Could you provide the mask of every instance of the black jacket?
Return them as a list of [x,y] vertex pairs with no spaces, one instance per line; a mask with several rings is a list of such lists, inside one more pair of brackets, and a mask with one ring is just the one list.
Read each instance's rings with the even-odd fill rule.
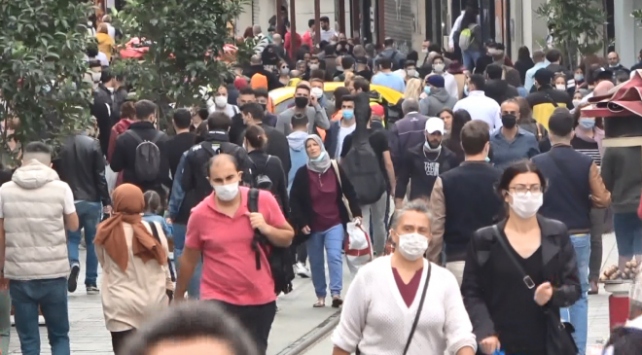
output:
[[[152,189],[161,192],[161,184],[170,187],[171,183],[169,169],[169,164],[167,156],[167,148],[168,136],[164,133],[157,130],[151,122],[142,121],[138,121],[131,124],[127,132],[126,131],[117,138],[116,143],[110,164],[111,168],[115,172],[123,171],[123,182],[134,184],[144,191]],[[130,130],[135,131],[142,139],[151,141],[155,139],[161,153],[161,163],[158,175],[154,182],[142,182],[137,179],[135,175],[135,164],[136,150],[139,143],[133,135],[126,133]]]
[[500,105],[505,101],[510,98],[518,97],[519,95],[517,89],[513,86],[508,84],[507,80],[486,80],[484,92],[486,96],[493,99]]
[[[281,162],[283,170],[286,172],[286,182],[287,180],[287,174],[291,167],[291,160],[288,140],[286,136],[275,128],[260,122],[259,126],[265,131],[267,139],[267,144],[264,150],[266,154],[273,155],[279,158]],[[240,146],[243,146],[245,131],[243,131],[236,139],[236,141],[231,141]],[[232,138],[231,134],[229,138]]]
[[[245,172],[248,169],[249,159],[246,151],[240,147],[230,142],[226,133],[222,132],[210,132],[204,141],[190,148],[185,158],[181,183],[185,196],[176,219],[175,223],[186,223],[190,214],[190,210],[203,200],[206,197],[211,194],[213,190],[208,178],[207,163],[213,156],[207,149],[203,148],[205,144],[218,145],[223,153],[233,155]],[[252,178],[244,172],[243,177],[247,179]]]
[[[501,251],[501,246],[494,235],[492,225],[476,231],[469,245],[464,271],[461,290],[465,306],[473,326],[473,330],[477,339],[481,340],[496,334],[492,311],[488,306],[492,301],[494,296],[492,287],[494,275],[490,270],[488,261]],[[568,231],[564,224],[556,220],[546,218],[538,215],[537,219],[540,227],[542,236],[541,244],[543,261],[543,279],[550,282],[554,289],[551,300],[543,308],[559,319],[559,309],[573,305],[581,296],[581,290],[575,253]],[[503,230],[506,224],[505,220],[498,223],[498,229]]]
[[175,176],[178,165],[182,157],[184,152],[191,148],[195,143],[196,139],[196,135],[191,132],[184,132],[186,133],[181,133],[169,138],[168,145],[168,150],[167,154],[169,163],[170,171],[172,178]]
[[105,176],[105,160],[98,140],[83,134],[78,134],[68,138],[61,149],[56,169],[60,176],[61,180],[67,183],[73,192],[74,200],[79,200],[93,202],[102,202],[103,205],[111,205],[110,197]]
[[[303,166],[296,171],[290,192],[290,221],[294,228],[296,234],[300,234],[303,227],[311,225],[313,213],[312,203],[310,189],[310,180],[308,176],[308,170],[307,166]],[[342,200],[342,195],[346,198],[353,216],[358,217],[362,217],[362,212],[359,205],[356,193],[353,187],[341,166],[339,164],[339,187],[340,191],[337,195],[337,201],[342,223],[344,226],[350,221],[347,210]]]
[[120,109],[116,102],[116,96],[112,93],[102,84],[100,84],[93,94],[93,103],[90,110],[92,116],[96,117],[99,133],[99,139],[102,151],[105,155],[108,149],[112,125],[118,121]]
[[409,181],[410,183],[410,191],[409,200],[413,200],[419,198],[424,198],[429,199],[437,177],[445,172],[458,166],[460,162],[456,155],[443,145],[440,154],[431,153],[428,158],[424,153],[424,143],[420,143],[418,146],[412,147],[404,154],[403,159],[398,166],[400,170],[396,173],[397,177],[397,183],[395,191],[395,198],[403,199],[406,194]]
[[289,202],[287,189],[288,185],[285,172],[280,159],[276,156],[267,154],[263,151],[259,150],[255,150],[247,154],[252,161],[254,167],[252,171],[255,174],[263,174],[269,177],[272,183],[271,191],[274,196],[281,207],[286,219],[289,214]]

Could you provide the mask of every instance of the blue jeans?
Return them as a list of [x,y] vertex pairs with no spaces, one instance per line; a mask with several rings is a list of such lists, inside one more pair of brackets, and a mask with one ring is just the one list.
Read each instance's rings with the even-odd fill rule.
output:
[[613,220],[617,246],[619,256],[624,257],[631,258],[635,255],[642,255],[642,222],[635,211],[631,213],[614,213]]
[[97,275],[98,261],[93,243],[98,225],[102,216],[102,206],[100,202],[81,201],[77,201],[75,205],[80,227],[77,231],[68,231],[68,250],[69,260],[71,264],[79,264],[79,245],[81,241],[81,229],[84,229],[85,240],[86,244],[86,256],[85,285],[97,286]]
[[311,276],[317,297],[324,298],[327,294],[327,286],[325,274],[325,259],[324,250],[327,254],[330,283],[330,292],[332,296],[340,296],[342,289],[342,282],[343,270],[342,253],[344,238],[344,230],[343,225],[339,224],[325,231],[317,232],[313,232],[310,238],[307,242],[308,256],[310,264]]
[[9,284],[10,294],[15,312],[15,323],[20,342],[21,350],[23,355],[39,355],[41,351],[38,317],[39,306],[45,319],[52,355],[70,355],[68,302],[67,297],[67,278],[62,278],[23,281],[17,280],[11,280]]
[[588,328],[588,299],[587,294],[589,287],[589,266],[591,247],[591,239],[589,234],[579,234],[575,235],[571,235],[571,241],[574,247],[578,267],[581,289],[582,293],[580,298],[574,305],[569,308],[564,308],[560,309],[562,321],[569,321],[575,329],[573,336],[579,351],[578,355],[584,355],[586,351],[587,336]]
[[477,60],[481,57],[481,53],[479,50],[475,50],[467,49],[469,50],[462,51],[463,63],[466,68],[470,71],[472,72],[476,65]]
[[[176,272],[178,275],[180,268],[180,258],[185,247],[186,231],[186,225],[182,224],[173,224],[174,255]],[[188,295],[190,299],[200,299],[200,284],[202,269],[202,260],[196,267],[193,275],[188,286]]]

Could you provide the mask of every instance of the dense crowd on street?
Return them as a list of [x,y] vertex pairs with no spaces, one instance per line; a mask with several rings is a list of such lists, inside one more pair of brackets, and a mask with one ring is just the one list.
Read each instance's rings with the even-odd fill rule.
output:
[[[642,154],[639,147],[604,147],[605,119],[584,115],[596,99],[609,94],[642,70],[642,49],[636,67],[624,68],[615,49],[605,58],[585,55],[578,66],[564,61],[562,52],[553,47],[532,51],[523,46],[514,62],[502,44],[483,40],[476,6],[469,4],[455,22],[449,44],[424,43],[420,51],[399,52],[394,38],[386,38],[381,49],[335,31],[328,17],[310,21],[304,34],[291,33],[286,9],[272,19],[265,35],[258,24],[247,29],[240,40],[255,48],[249,63],[231,63],[231,75],[223,75],[219,86],[201,88],[201,105],[172,108],[167,126],[157,103],[138,96],[126,77],[110,70],[120,56],[115,43],[124,34],[112,25],[109,14],[90,26],[96,44],[87,47],[87,83],[92,86],[91,120],[87,127],[66,137],[59,152],[41,142],[21,142],[11,139],[2,150],[18,154],[21,164],[2,166],[0,185],[0,354],[8,354],[12,313],[22,355],[41,354],[38,315],[43,315],[53,355],[71,355],[68,293],[76,292],[82,272],[87,295],[99,297],[115,354],[265,354],[280,295],[291,293],[293,278],[310,278],[315,292],[310,308],[342,308],[341,319],[331,337],[335,354],[586,355],[590,295],[599,293],[603,233],[615,231],[621,273],[642,262]],[[642,354],[642,280],[631,295],[630,321],[613,332],[604,352],[625,355]],[[1,123],[9,138],[21,128],[19,113]],[[343,278],[346,265],[354,277],[346,291]],[[87,249],[81,271],[80,245]],[[275,103],[277,90],[288,97]],[[354,242],[365,235],[365,248]]]

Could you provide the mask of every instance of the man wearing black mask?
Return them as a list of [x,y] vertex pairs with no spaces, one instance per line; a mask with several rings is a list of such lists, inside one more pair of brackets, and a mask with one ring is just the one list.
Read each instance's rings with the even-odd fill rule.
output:
[[318,102],[316,97],[312,95],[310,86],[303,84],[299,84],[295,91],[295,106],[284,111],[278,116],[277,120],[276,129],[283,133],[285,136],[289,135],[292,131],[291,121],[293,116],[298,113],[306,115],[309,121],[308,132],[311,133],[315,133],[315,127],[318,127],[322,129],[330,129],[330,123],[326,111]]
[[491,135],[490,141],[493,154],[492,161],[496,167],[502,170],[514,162],[524,159],[529,159],[540,153],[537,140],[533,134],[519,127],[517,123],[520,117],[520,111],[518,102],[514,99],[508,99],[502,103],[501,107],[502,123],[502,127]]

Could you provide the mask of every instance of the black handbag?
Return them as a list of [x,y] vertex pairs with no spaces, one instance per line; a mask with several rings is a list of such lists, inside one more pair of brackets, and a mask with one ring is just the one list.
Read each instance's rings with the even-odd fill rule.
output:
[[[549,307],[542,307],[543,311],[546,316],[547,322],[547,332],[546,347],[548,355],[575,355],[579,352],[572,335],[575,330],[572,324],[560,320],[559,314],[555,312]],[[506,242],[501,235],[497,225],[493,225],[493,233],[498,242],[506,253],[518,272],[523,276],[522,280],[526,287],[534,292],[537,286],[528,274],[527,275],[521,264],[516,259]]]
[[[425,299],[428,286],[430,281],[431,275],[431,264],[432,263],[428,262],[428,268],[425,282],[415,318],[404,348],[403,355],[406,355],[409,349],[411,343],[418,324],[423,307]],[[356,355],[363,355],[357,347]]]

